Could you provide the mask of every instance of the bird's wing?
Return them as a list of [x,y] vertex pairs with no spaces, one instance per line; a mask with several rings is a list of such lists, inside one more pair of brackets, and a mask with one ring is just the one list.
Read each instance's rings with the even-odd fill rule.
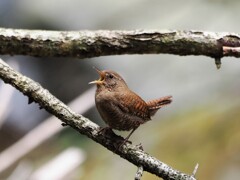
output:
[[131,90],[130,92],[126,94],[127,93],[120,93],[118,96],[117,100],[119,101],[118,105],[121,110],[125,113],[127,113],[131,115],[139,118],[145,121],[148,120],[150,120],[150,115],[147,104],[146,103],[143,99],[133,92]]

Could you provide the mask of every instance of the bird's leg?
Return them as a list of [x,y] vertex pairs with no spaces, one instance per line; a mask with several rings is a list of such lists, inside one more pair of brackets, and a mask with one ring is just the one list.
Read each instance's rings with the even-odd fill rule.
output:
[[130,133],[124,140],[124,142],[127,142],[130,137],[137,128],[134,128]]
[[118,148],[119,149],[127,142],[131,143],[132,142],[128,140],[133,133],[139,126],[135,128],[134,128],[130,133],[123,141]]

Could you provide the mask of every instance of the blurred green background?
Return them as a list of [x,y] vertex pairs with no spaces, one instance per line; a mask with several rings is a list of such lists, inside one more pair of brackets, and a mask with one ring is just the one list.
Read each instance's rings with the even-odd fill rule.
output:
[[[173,103],[169,106],[160,110],[152,120],[139,128],[131,138],[134,144],[142,143],[145,151],[180,171],[191,174],[195,165],[199,163],[197,178],[207,180],[226,180],[239,179],[240,175],[240,82],[240,69],[239,60],[235,58],[223,58],[222,63],[222,68],[218,71],[214,64],[214,60],[203,56],[185,56],[161,55],[137,55],[111,56],[80,60],[71,58],[37,58],[25,56],[0,56],[22,73],[37,81],[63,102],[68,103],[90,88],[87,82],[99,78],[91,66],[95,66],[101,69],[112,69],[122,75],[131,89],[147,100],[167,95],[173,95]],[[239,32],[240,1],[234,0],[181,0],[177,1],[155,0],[103,1],[63,0],[44,0],[40,1],[28,0],[0,0],[0,27],[9,28],[59,30],[98,30],[102,29],[113,30],[158,29],[198,30],[220,32]],[[70,128],[61,128],[61,132],[50,138],[32,151],[23,157],[6,170],[0,173],[0,179],[33,179],[32,174],[66,149],[74,147],[82,151],[83,161],[62,178],[64,179],[79,179],[84,180],[107,179],[133,179],[138,168],[117,156]],[[36,104],[27,105],[27,98],[17,91],[0,81],[0,111],[0,116],[0,151],[2,152],[44,121],[50,115],[43,110],[39,110]],[[84,115],[100,125],[105,126],[93,105]],[[155,176],[145,172],[142,178],[147,180],[160,179]],[[67,161],[62,160],[59,164],[68,166]],[[116,132],[126,137],[127,132]],[[91,94],[89,101],[93,101],[94,93]],[[7,159],[2,162],[0,157],[0,164],[6,163]],[[47,131],[53,128],[49,125]],[[60,127],[61,122],[56,120]],[[40,137],[34,137],[36,141]],[[5,97],[9,97],[8,102]],[[21,148],[26,148],[27,144]],[[17,152],[13,152],[12,157]]]

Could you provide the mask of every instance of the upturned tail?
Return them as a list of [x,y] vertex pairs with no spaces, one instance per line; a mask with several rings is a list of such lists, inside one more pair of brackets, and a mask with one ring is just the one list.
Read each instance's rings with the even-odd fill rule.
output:
[[152,100],[147,102],[147,106],[148,106],[150,112],[150,116],[152,116],[162,107],[168,105],[172,102],[172,96],[164,96],[166,97],[162,97],[158,99]]

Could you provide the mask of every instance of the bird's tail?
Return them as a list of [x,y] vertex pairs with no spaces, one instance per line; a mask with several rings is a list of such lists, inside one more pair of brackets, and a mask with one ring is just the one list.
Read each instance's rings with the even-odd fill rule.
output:
[[147,102],[147,105],[150,111],[150,115],[153,116],[157,111],[159,109],[162,107],[167,105],[171,103],[172,101],[172,96],[164,96],[166,97],[162,97],[158,99],[152,100]]

